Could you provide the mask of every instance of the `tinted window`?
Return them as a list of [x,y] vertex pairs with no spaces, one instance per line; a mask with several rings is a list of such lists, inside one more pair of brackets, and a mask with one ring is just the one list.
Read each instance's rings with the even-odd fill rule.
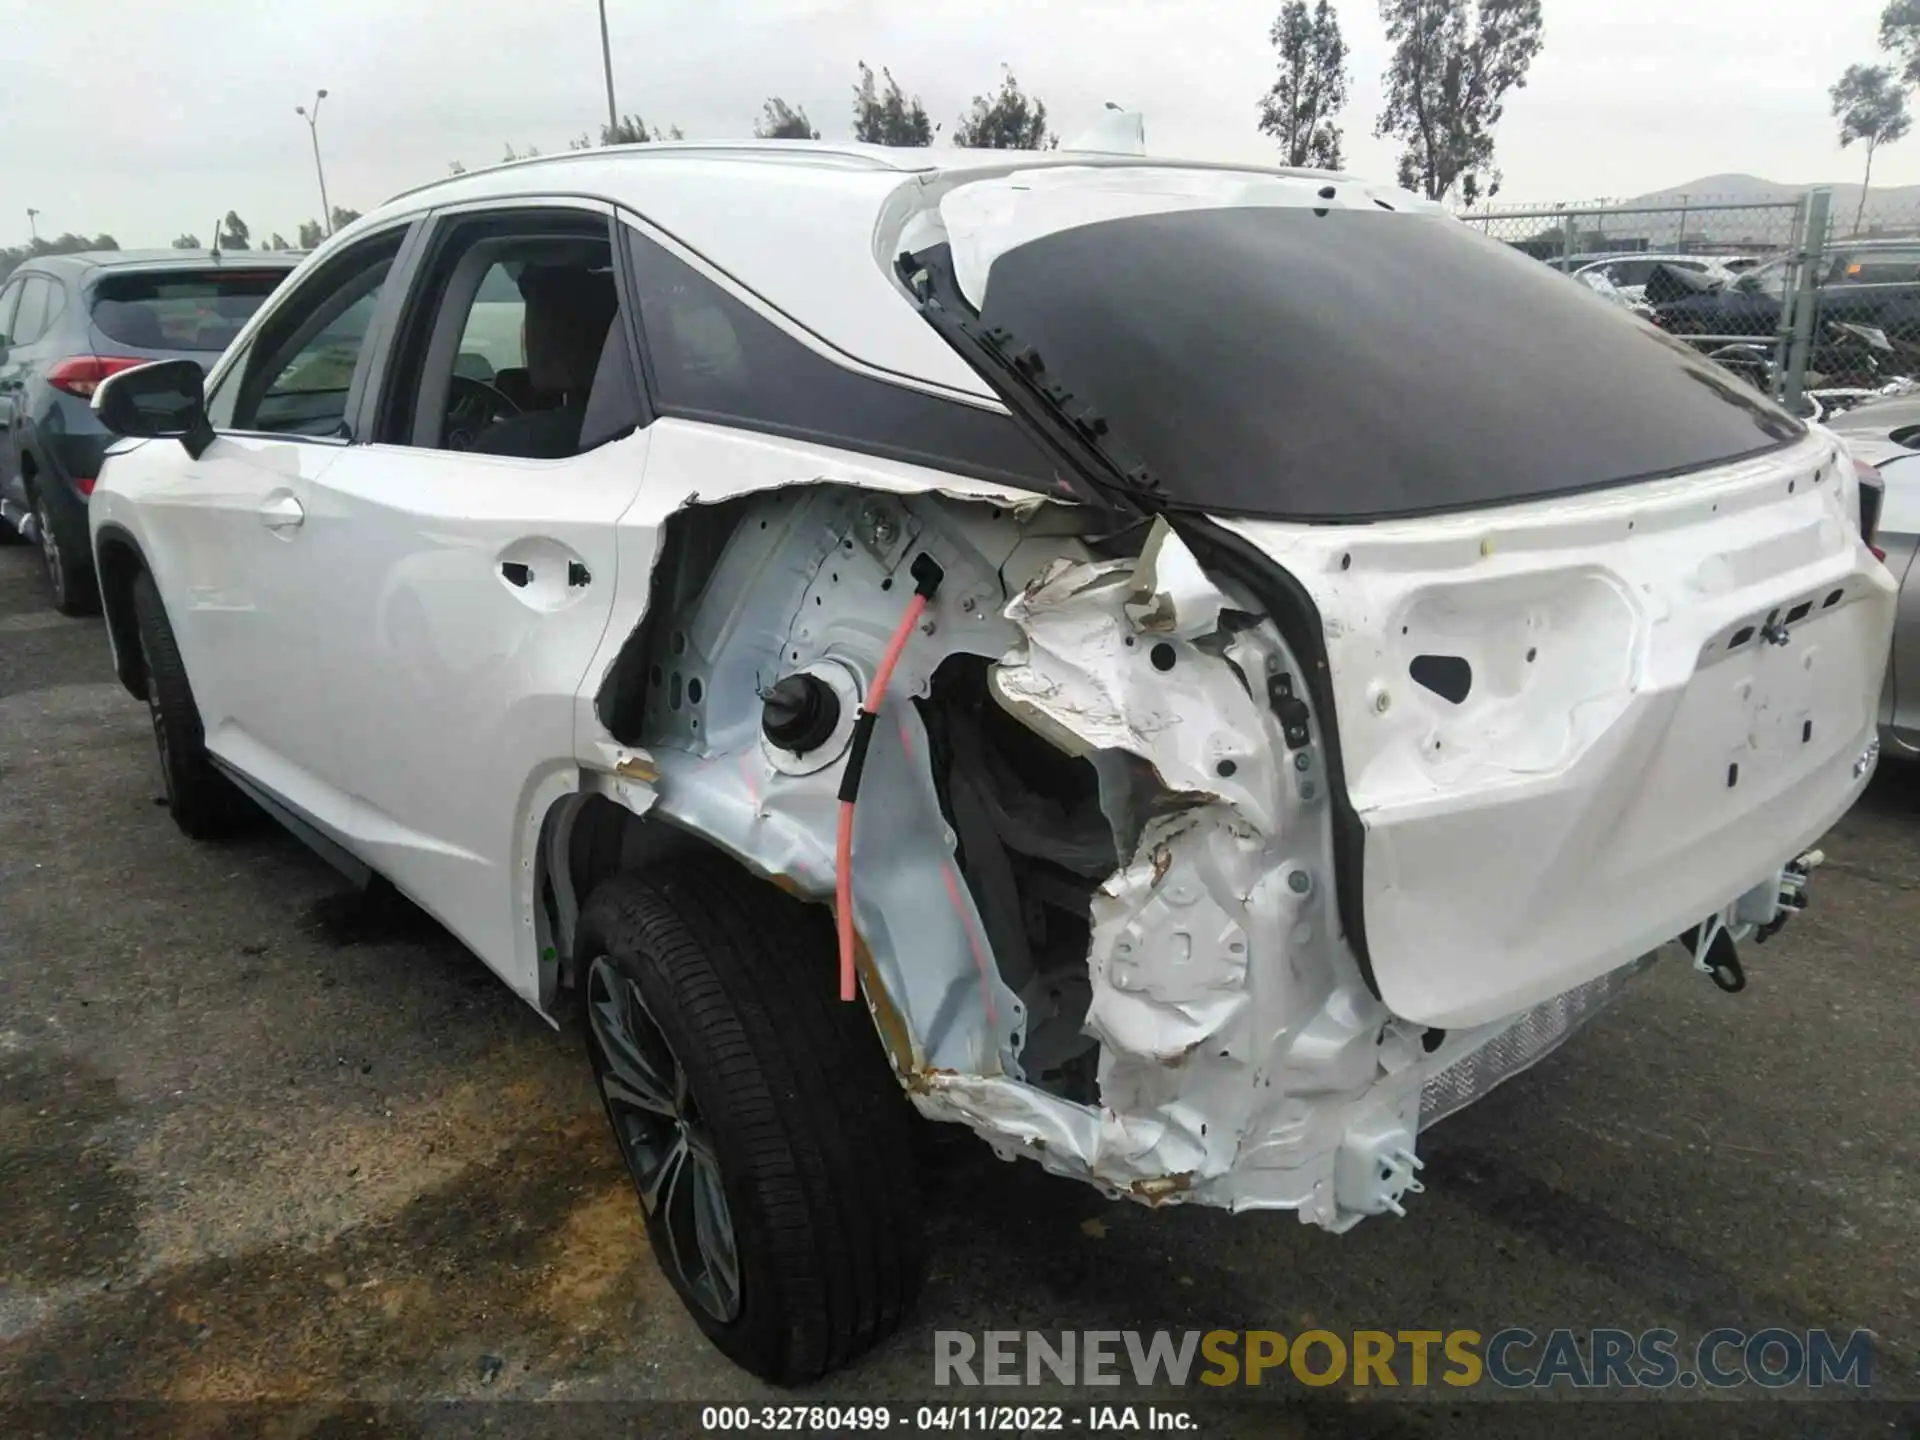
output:
[[1032,489],[1054,489],[1053,469],[1007,415],[930,395],[848,370],[808,347],[645,237],[628,230],[635,284],[659,413],[725,423],[920,464]]
[[1172,503],[1211,511],[1316,520],[1375,518],[1505,503],[1686,471],[1772,448],[1803,433],[1798,423],[1682,344],[1452,218],[1336,209],[1250,207],[1186,211],[1099,222],[1048,235],[1000,255],[990,270],[981,320],[1042,357],[1047,375],[1109,423],[1108,450],[1123,468],[1141,462]]
[[33,344],[44,335],[59,306],[60,293],[56,283],[44,276],[26,276],[10,342],[16,346]]
[[285,276],[285,272],[210,271],[204,272],[168,272],[152,274],[109,274],[92,288],[91,315],[94,326],[108,339],[137,348],[161,350],[222,351]]
[[341,438],[353,380],[367,358],[366,343],[388,273],[405,233],[395,230],[361,242],[306,279],[273,310],[225,372],[209,400],[209,417],[215,428]]

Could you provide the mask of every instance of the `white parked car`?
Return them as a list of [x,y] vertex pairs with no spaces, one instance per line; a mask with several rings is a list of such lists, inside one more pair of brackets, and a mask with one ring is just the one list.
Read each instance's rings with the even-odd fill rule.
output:
[[1628,305],[1643,300],[1647,283],[1657,265],[1698,275],[1704,279],[1727,283],[1735,277],[1736,272],[1722,264],[1718,257],[1689,254],[1653,254],[1635,253],[1594,262],[1573,272],[1573,277],[1600,293]]
[[545,1017],[577,1016],[662,1266],[706,1332],[737,1362],[781,1382],[819,1376],[887,1335],[913,1300],[922,1264],[906,1105],[1115,1196],[1291,1212],[1334,1231],[1406,1207],[1424,1126],[1545,1053],[1651,952],[1679,936],[1724,989],[1745,983],[1737,943],[1771,933],[1801,901],[1809,846],[1855,801],[1870,771],[1895,592],[1859,533],[1856,474],[1845,453],[1680,346],[1407,193],[1348,177],[1079,153],[959,152],[776,143],[593,150],[464,175],[400,197],[333,237],[257,313],[212,375],[160,363],[105,381],[96,409],[123,436],[91,497],[93,538],[119,676],[150,705],[174,817],[198,838],[261,806],[355,876],[381,875],[444,923]]

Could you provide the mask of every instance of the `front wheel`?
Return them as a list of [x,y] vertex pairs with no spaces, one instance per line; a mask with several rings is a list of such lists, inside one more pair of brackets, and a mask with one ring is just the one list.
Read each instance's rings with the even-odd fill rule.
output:
[[74,537],[62,533],[55,527],[53,511],[44,494],[34,495],[35,519],[43,561],[55,609],[66,616],[92,615],[99,607],[99,599],[89,563]]
[[924,1244],[911,1151],[909,1111],[864,1008],[837,1000],[832,926],[824,911],[794,899],[716,857],[612,877],[593,892],[581,915],[578,947],[589,1053],[614,1136],[638,1192],[656,1259],[698,1325],[734,1363],[775,1384],[800,1384],[840,1367],[893,1333],[911,1306],[923,1277]]
[[171,628],[152,577],[143,571],[133,580],[132,597],[149,709],[168,803],[177,826],[192,839],[216,839],[231,834],[248,814],[248,803],[228,778],[215,767],[205,747],[203,726]]

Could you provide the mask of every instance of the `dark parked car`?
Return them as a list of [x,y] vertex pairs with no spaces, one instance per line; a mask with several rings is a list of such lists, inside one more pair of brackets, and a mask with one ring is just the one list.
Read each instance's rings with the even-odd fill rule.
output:
[[300,258],[286,253],[104,252],[36,257],[13,272],[0,292],[0,523],[41,546],[56,607],[69,615],[98,608],[87,521],[88,501],[110,436],[94,417],[89,400],[102,378],[155,359],[193,359],[207,369]]
[[[1829,249],[1819,268],[1818,335],[1830,322],[1845,321],[1878,327],[1895,342],[1920,343],[1920,240],[1844,242]],[[1722,289],[1655,304],[1656,322],[1673,334],[1736,336],[1770,340],[1779,330],[1789,261],[1778,258],[1738,276]]]

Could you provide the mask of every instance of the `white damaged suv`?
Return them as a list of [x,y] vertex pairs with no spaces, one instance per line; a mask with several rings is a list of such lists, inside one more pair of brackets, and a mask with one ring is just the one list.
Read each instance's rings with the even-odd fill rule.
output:
[[197,366],[157,363],[106,380],[95,407],[123,436],[91,499],[92,536],[120,679],[149,703],[174,816],[196,838],[263,808],[356,878],[382,877],[440,920],[543,1016],[579,1025],[662,1266],[702,1327],[738,1363],[781,1383],[818,1377],[888,1335],[911,1303],[923,1265],[906,1104],[1115,1196],[1292,1212],[1332,1230],[1408,1206],[1423,1127],[1545,1053],[1657,948],[1676,938],[1723,988],[1745,983],[1738,945],[1771,934],[1803,901],[1811,847],[1867,783],[1895,591],[1861,533],[1856,469],[1840,445],[1593,294],[1403,192],[1347,177],[1062,151],[1041,155],[775,143],[593,150],[464,175],[403,196],[336,235],[261,308],[203,387]]

